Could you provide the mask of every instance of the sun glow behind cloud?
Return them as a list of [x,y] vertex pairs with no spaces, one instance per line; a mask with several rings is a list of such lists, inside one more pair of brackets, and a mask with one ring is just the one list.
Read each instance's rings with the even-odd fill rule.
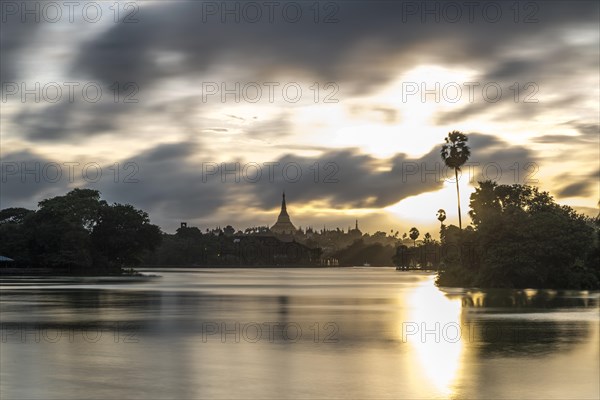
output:
[[[439,230],[439,222],[436,221],[436,213],[440,208],[446,211],[447,218],[445,222],[446,225],[453,224],[458,226],[458,217],[456,191],[456,184],[449,180],[445,180],[442,189],[409,197],[393,205],[384,208],[391,216],[399,221],[411,221],[423,228],[429,228],[433,236],[436,237]],[[463,226],[467,225],[470,220],[467,214],[470,194],[474,192],[474,187],[465,179],[459,180],[459,184]],[[421,231],[422,236],[426,231]]]
[[[437,113],[464,105],[469,101],[467,94],[463,92],[456,103],[445,101],[456,96],[449,91],[437,101],[432,93],[422,97],[422,89],[433,90],[437,85],[441,88],[448,84],[455,84],[461,85],[474,79],[477,71],[464,69],[452,69],[431,65],[424,65],[411,70],[401,75],[381,89],[366,96],[352,96],[348,99],[343,92],[338,95],[346,100],[336,104],[317,105],[298,109],[294,120],[298,125],[310,126],[297,139],[302,143],[334,148],[345,147],[356,147],[368,154],[381,158],[389,157],[397,153],[403,153],[413,156],[420,156],[440,143],[440,137],[445,134],[444,129],[436,125],[433,120]],[[396,118],[383,116],[387,113],[398,113]],[[417,87],[418,93],[410,94]]]

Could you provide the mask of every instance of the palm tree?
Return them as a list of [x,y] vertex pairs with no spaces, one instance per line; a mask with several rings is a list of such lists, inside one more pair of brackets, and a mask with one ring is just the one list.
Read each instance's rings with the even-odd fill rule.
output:
[[466,163],[470,156],[470,149],[467,144],[468,139],[466,135],[459,131],[451,131],[445,139],[445,144],[442,146],[440,154],[442,159],[447,167],[455,169],[455,175],[458,204],[459,228],[462,229],[459,186],[458,179],[458,171],[460,171],[460,167]]
[[446,213],[444,209],[439,209],[436,214],[438,220],[440,221],[442,227],[446,217]]
[[432,237],[430,233],[428,231],[424,236],[424,243],[428,244],[429,243],[432,241]]
[[420,233],[416,227],[412,227],[409,232],[410,239],[411,238],[413,241],[414,247],[416,247],[416,239],[419,237]]

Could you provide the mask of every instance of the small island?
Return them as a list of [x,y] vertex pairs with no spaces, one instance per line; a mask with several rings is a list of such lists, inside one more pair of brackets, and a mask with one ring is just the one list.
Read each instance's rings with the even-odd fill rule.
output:
[[420,234],[417,228],[411,228],[410,236],[415,242],[412,248],[399,246],[393,262],[401,269],[409,269],[411,265],[438,270],[437,285],[454,287],[580,289],[600,289],[600,215],[592,218],[579,213],[569,206],[557,204],[549,193],[532,186],[519,184],[505,185],[489,180],[482,181],[470,196],[469,213],[472,224],[462,229],[458,172],[471,155],[466,134],[453,130],[447,136],[441,150],[441,157],[447,167],[455,170],[459,225],[443,225],[447,215],[442,208],[436,213],[440,224],[440,242],[427,238],[417,247],[416,240]]
[[472,220],[472,225],[463,230],[453,225],[441,229],[441,251],[443,255],[443,263],[438,274],[437,284],[443,286],[493,288],[542,288],[565,289],[600,289],[599,219],[587,217],[574,211],[571,207],[557,204],[547,192],[541,192],[535,187],[524,185],[500,185],[491,181],[483,181],[471,196],[469,214]]
[[[143,253],[156,248],[161,243],[161,231],[158,226],[150,224],[148,214],[131,206],[116,203],[111,205],[101,199],[99,191],[88,189],[74,189],[65,195],[55,197],[41,201],[36,211],[20,208],[9,208],[0,211],[0,254],[12,256],[14,267],[9,269],[27,273],[27,269],[42,275],[119,275],[136,273],[131,268],[140,264]],[[6,273],[7,267],[0,268]]]

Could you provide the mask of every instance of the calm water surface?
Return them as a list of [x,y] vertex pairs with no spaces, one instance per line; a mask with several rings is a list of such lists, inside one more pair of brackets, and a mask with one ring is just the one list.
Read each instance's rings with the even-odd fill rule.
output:
[[3,278],[0,282],[1,341],[0,346],[0,399],[165,398],[190,399],[203,398],[387,398],[596,399],[600,397],[599,292],[580,292],[436,289],[432,274],[399,272],[386,268],[353,268],[349,269],[225,269],[147,270],[161,278],[126,278],[108,279],[86,278]]

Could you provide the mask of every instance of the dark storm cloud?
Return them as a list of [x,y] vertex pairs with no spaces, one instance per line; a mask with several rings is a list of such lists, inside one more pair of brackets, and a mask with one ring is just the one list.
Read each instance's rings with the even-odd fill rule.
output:
[[[422,22],[422,15],[408,13],[407,2],[422,8],[424,2],[357,1],[338,2],[337,23],[314,23],[308,5],[302,1],[304,17],[297,23],[288,23],[276,12],[275,23],[269,23],[266,16],[258,23],[234,22],[231,16],[227,23],[222,23],[219,15],[206,16],[201,1],[185,2],[159,2],[143,4],[136,15],[139,22],[114,24],[79,47],[69,73],[76,79],[91,79],[110,85],[114,82],[135,82],[141,89],[142,100],[157,99],[152,89],[169,77],[202,77],[223,64],[239,66],[238,71],[229,70],[222,80],[270,81],[285,74],[338,82],[345,94],[364,94],[398,76],[401,72],[423,63],[437,63],[449,67],[466,66],[485,71],[480,79],[502,81],[506,89],[516,77],[536,82],[545,77],[560,77],[572,73],[577,59],[577,69],[597,68],[597,50],[569,46],[561,41],[562,28],[588,26],[597,22],[598,4],[590,1],[534,2],[540,7],[535,14],[536,23],[523,23],[527,9],[520,14],[516,23],[513,9],[506,3],[496,2],[502,6],[502,16],[498,22],[490,22],[483,17],[482,9],[485,3],[477,3],[473,22],[469,22],[468,10],[464,9],[460,21],[453,24],[443,13],[439,23],[430,15]],[[112,120],[130,111],[125,107],[79,108],[70,104],[61,104],[39,111],[28,111],[16,116],[16,122],[23,122],[23,133],[33,140],[59,139],[98,133],[118,128]],[[505,106],[499,119],[507,116],[529,118],[554,104],[511,104],[511,94],[505,94],[500,104],[477,103],[436,117],[438,124],[454,123],[494,107]],[[22,25],[12,23],[6,26],[10,39],[3,39],[2,68],[10,73],[18,68],[15,57],[5,57],[4,48],[11,54],[22,48],[30,33],[19,35]],[[545,46],[558,43],[558,48],[538,56],[506,57],[507,50],[526,46]],[[140,104],[138,113],[151,113]],[[213,2],[220,8],[225,2]],[[444,3],[428,3],[443,7]],[[166,112],[176,111],[167,106]],[[176,117],[180,124],[186,120]],[[230,2],[239,6],[244,2]],[[388,121],[394,116],[387,114]]]
[[515,76],[522,76],[528,74],[535,76],[539,73],[538,66],[538,62],[530,59],[528,60],[517,59],[502,62],[486,76],[492,81],[496,81],[506,79],[514,79]]
[[[434,22],[422,23],[420,14],[407,16],[403,4],[413,3],[421,7],[425,2],[359,1],[339,2],[338,24],[315,24],[309,16],[294,24],[277,19],[276,23],[220,23],[218,15],[203,23],[202,2],[150,2],[142,5],[137,16],[140,23],[111,25],[74,50],[74,61],[68,68],[73,80],[95,80],[109,86],[114,82],[136,82],[140,88],[141,104],[131,105],[109,103],[110,91],[103,102],[91,104],[61,102],[53,105],[20,108],[12,122],[29,141],[75,142],[97,134],[111,132],[117,137],[124,132],[121,117],[133,118],[165,114],[176,129],[196,136],[192,142],[164,144],[141,152],[130,159],[138,169],[132,178],[138,182],[122,182],[131,170],[123,171],[117,182],[108,173],[97,183],[79,182],[100,189],[110,201],[129,202],[166,221],[209,218],[222,209],[249,205],[267,210],[277,203],[284,188],[298,204],[317,200],[337,208],[389,206],[405,198],[441,188],[443,179],[421,173],[442,167],[437,147],[417,159],[401,153],[383,161],[354,149],[329,150],[319,146],[290,147],[275,140],[290,133],[291,123],[285,112],[270,121],[252,121],[236,115],[203,115],[199,93],[174,100],[163,100],[156,88],[168,78],[199,78],[223,75],[222,80],[268,81],[286,76],[338,82],[344,93],[363,95],[417,65],[439,64],[449,68],[466,66],[482,73],[477,80],[499,82],[505,90],[515,82],[538,82],[541,91],[556,90],[556,99],[539,104],[514,103],[511,92],[506,92],[500,103],[477,102],[435,117],[438,124],[452,124],[491,110],[498,119],[531,118],[543,111],[572,106],[584,97],[563,92],[557,83],[597,70],[598,43],[568,44],[561,35],[569,28],[597,28],[599,3],[590,1],[538,2],[537,23],[514,23],[510,8],[513,2],[502,2],[504,15],[498,23],[485,22],[478,11],[472,24],[463,14],[462,23]],[[203,182],[202,162],[234,162],[210,155],[211,149],[193,145],[203,133],[230,133],[241,128],[244,139],[276,142],[272,148],[298,151],[321,151],[320,156],[302,157],[289,153],[276,160],[253,160],[259,163],[271,161],[284,165],[294,162],[302,167],[303,176],[297,183],[284,179],[280,169],[271,183],[265,175],[259,182],[223,183],[219,174]],[[493,162],[506,169],[518,161],[522,165],[536,161],[531,151],[489,135],[469,134],[474,157],[470,162],[482,165]],[[17,79],[23,68],[18,56],[27,50],[41,29],[28,24],[2,23],[1,45],[2,80]],[[67,184],[20,186],[13,176],[2,189],[3,205],[67,191]],[[568,121],[569,127],[580,131],[580,136],[548,135],[536,139],[541,142],[572,140],[597,143],[598,122]],[[365,112],[376,113],[390,123],[400,117],[394,110],[366,105]],[[9,153],[2,161],[35,160],[34,153]],[[563,188],[564,194],[581,193],[586,188],[575,182]],[[500,178],[503,183],[518,183],[507,172]],[[311,165],[321,168],[317,184]],[[236,141],[243,154],[243,141]],[[323,182],[327,177],[338,182]]]
[[[35,208],[38,201],[50,196],[61,194],[69,190],[69,168],[59,161],[46,158],[27,150],[17,152],[3,153],[0,160],[1,174],[0,208],[16,207]],[[59,170],[61,175],[57,175]]]
[[[437,146],[421,157],[413,158],[403,154],[398,154],[387,160],[382,161],[353,149],[347,149],[325,152],[317,157],[301,157],[293,155],[286,155],[277,160],[281,168],[290,165],[288,177],[282,173],[276,174],[273,184],[263,181],[250,188],[258,200],[257,205],[272,204],[284,189],[298,204],[315,200],[325,200],[334,208],[379,208],[392,205],[405,198],[440,189],[445,181],[451,182],[454,176],[453,172],[446,170],[439,154],[440,150]],[[496,176],[501,183],[515,183],[509,169],[516,161],[521,165],[536,161],[531,152],[524,147],[511,145],[493,136],[471,133],[468,140],[474,154],[478,155],[470,160],[471,168],[463,167],[464,179],[471,178],[473,182]],[[296,176],[296,168],[293,164],[302,167],[302,177],[296,182],[292,182]],[[315,177],[314,167],[316,162],[320,172],[318,178]],[[491,162],[500,168],[503,173],[496,172],[497,167],[487,168]],[[483,168],[488,169],[483,176]]]
[[[335,208],[373,208],[389,206],[405,198],[440,189],[446,177],[437,146],[420,158],[412,158],[400,153],[387,160],[381,160],[352,149],[329,150],[318,156],[304,157],[288,154],[274,160],[253,160],[239,164],[237,180],[234,173],[224,174],[223,161],[230,171],[235,169],[235,160],[212,159],[203,157],[201,149],[191,143],[161,144],[132,158],[140,170],[135,176],[139,183],[114,183],[111,175],[95,186],[103,192],[106,198],[134,204],[162,218],[197,220],[210,217],[222,209],[232,210],[238,207],[239,213],[248,207],[268,210],[277,205],[282,191],[286,191],[296,204],[321,201]],[[532,154],[525,148],[511,145],[494,137],[474,133],[469,135],[471,147],[479,158],[471,160],[473,165],[494,162],[506,170],[516,162],[525,163],[534,161]],[[260,167],[262,175],[257,179],[257,167],[249,167],[244,175],[243,168],[251,163]],[[505,175],[500,181],[511,183],[510,176]],[[479,181],[481,167],[477,167],[478,175],[472,178]],[[270,174],[266,162],[274,163]],[[438,174],[423,173],[438,169]],[[315,176],[316,167],[320,172]]]
[[531,162],[535,161],[534,157],[531,151],[525,147],[521,146],[514,146],[496,136],[486,135],[478,133],[471,133],[467,135],[469,139],[468,143],[474,156],[470,159],[470,163],[475,161],[483,163],[495,162],[500,164],[514,162]]
[[157,217],[166,220],[173,219],[178,221],[183,218],[201,218],[212,214],[227,202],[227,188],[219,182],[202,182],[202,160],[196,155],[201,154],[201,149],[192,142],[179,142],[159,145],[121,162],[121,171],[120,178],[115,181],[114,174],[106,174],[100,182],[88,186],[100,190],[105,198],[109,200],[123,203],[130,203],[149,212],[151,216]]
[[[27,50],[28,45],[30,45],[36,34],[40,25],[31,18],[22,23],[19,19],[13,18],[4,20],[4,14],[0,23],[0,52],[2,55],[0,58],[0,83],[11,82],[20,77],[20,71],[17,61],[22,52]],[[4,91],[4,85],[2,85],[0,90]],[[2,11],[4,12],[4,6]]]
[[70,103],[66,98],[59,103],[45,106],[41,110],[37,108],[25,108],[15,116],[14,121],[27,138],[33,141],[53,141],[66,139],[83,140],[92,135],[110,132],[117,128],[118,124],[117,118],[128,109],[127,105],[107,101],[96,103],[87,103],[81,99],[76,103]]
[[[492,63],[501,51],[526,39],[539,38],[542,42],[548,31],[557,32],[561,26],[597,22],[598,5],[593,2],[556,2],[538,3],[537,23],[514,23],[509,7],[503,8],[504,16],[496,23],[487,22],[480,14],[471,24],[466,17],[458,23],[428,21],[422,24],[420,17],[408,15],[404,2],[353,1],[339,3],[338,24],[314,24],[311,18],[303,18],[297,23],[287,23],[279,19],[273,25],[267,22],[259,23],[221,23],[219,16],[206,17],[208,22],[203,22],[203,2],[189,2],[165,3],[142,8],[137,24],[119,24],[83,47],[74,68],[76,72],[85,71],[104,81],[136,81],[144,85],[175,73],[194,74],[203,72],[225,55],[241,62],[244,67],[262,69],[268,71],[303,69],[329,80],[353,81],[361,88],[372,87],[372,83],[382,83],[398,73],[397,66],[386,66],[384,62],[400,55],[409,63],[424,59],[456,64]],[[514,60],[496,68],[496,76],[509,76],[520,70],[533,70],[540,65],[522,60]],[[163,68],[156,61],[156,52],[161,50],[183,54],[183,59],[176,68]],[[358,61],[352,57],[355,49],[362,51]]]
[[[222,162],[226,162],[229,169],[233,169],[235,160],[211,159],[203,156],[202,148],[190,142],[163,144],[144,151],[119,163],[117,176],[114,165],[101,165],[103,173],[97,181],[93,178],[85,180],[79,179],[70,187],[87,187],[100,190],[104,198],[111,202],[130,203],[148,212],[155,222],[171,228],[182,220],[200,221],[213,218],[222,209],[231,214],[242,214],[247,207],[269,210],[278,205],[281,192],[285,190],[296,205],[314,201],[323,202],[332,208],[373,208],[389,206],[405,198],[440,189],[446,177],[437,146],[420,158],[412,158],[402,154],[383,160],[361,153],[356,149],[329,150],[318,156],[302,157],[289,154],[274,160],[250,160],[262,168],[262,176],[256,180],[256,169],[248,169],[246,174],[240,171],[248,164],[240,163],[237,183],[234,174],[223,174]],[[469,135],[471,147],[478,158],[469,161],[474,165],[492,162],[507,168],[515,162],[529,162],[534,159],[527,149],[509,144],[494,137],[474,133]],[[49,196],[62,194],[70,189],[65,178],[57,184],[39,183],[22,185],[15,174],[2,185],[2,208],[16,206],[21,200],[30,199],[37,201]],[[50,162],[27,152],[8,154],[1,162]],[[267,161],[273,162],[273,175],[269,175]],[[218,169],[212,172],[208,169],[209,165]],[[315,166],[320,172],[315,176]]]
[[[477,85],[473,90],[474,101],[470,101],[465,105],[438,114],[435,118],[436,123],[442,125],[454,124],[472,117],[476,117],[485,112],[493,113],[493,119],[498,121],[522,119],[528,121],[542,113],[567,107],[572,107],[586,101],[587,97],[577,90],[578,76],[574,71],[587,72],[597,70],[599,52],[596,43],[577,46],[567,44],[559,37],[549,43],[540,42],[538,46],[557,46],[549,50],[527,56],[527,59],[511,58],[504,60],[492,58],[493,62],[483,74],[474,81]],[[462,83],[463,98],[467,98],[468,87]]]
[[168,161],[180,161],[185,159],[196,152],[196,146],[192,144],[183,142],[183,143],[164,144],[156,147],[147,152],[143,159],[143,161],[150,163],[160,163]]
[[[435,162],[437,154],[431,152],[419,159],[412,159],[403,154],[397,155],[383,164],[369,155],[361,154],[356,150],[328,151],[318,157],[301,157],[293,155],[286,155],[277,160],[282,169],[282,173],[276,174],[272,185],[265,182],[251,189],[258,200],[258,204],[273,204],[273,200],[279,196],[284,189],[296,203],[305,203],[315,200],[326,200],[330,206],[337,208],[377,208],[393,204],[400,199],[441,188],[442,182],[435,179],[422,179],[420,171],[417,170],[423,162],[431,164]],[[297,171],[301,168],[302,177],[296,182]],[[378,171],[378,166],[390,169]],[[315,175],[315,169],[319,169],[319,175]],[[282,168],[287,168],[285,173]]]
[[[34,208],[37,202],[49,197],[64,194],[74,187],[85,187],[100,190],[104,198],[112,202],[130,203],[149,212],[156,217],[180,219],[187,216],[198,218],[211,214],[227,203],[226,186],[215,182],[203,184],[201,178],[201,165],[191,160],[198,149],[193,143],[182,142],[178,143],[160,145],[122,162],[108,165],[80,162],[73,166],[69,176],[69,166],[62,161],[45,158],[28,151],[4,154],[1,160],[2,170],[2,188],[0,198],[0,208],[23,206]],[[57,166],[61,169],[62,175],[57,178]],[[86,165],[90,165],[89,171],[83,172]]]

